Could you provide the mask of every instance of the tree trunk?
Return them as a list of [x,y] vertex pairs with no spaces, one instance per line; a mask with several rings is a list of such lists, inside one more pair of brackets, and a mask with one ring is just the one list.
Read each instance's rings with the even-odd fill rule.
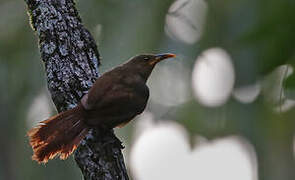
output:
[[[75,107],[83,95],[86,94],[98,76],[98,67],[100,63],[100,57],[94,39],[88,31],[83,25],[76,9],[73,0],[24,0],[27,4],[32,27],[36,33],[39,39],[39,45],[42,59],[44,63],[47,76],[48,88],[51,94],[52,99],[56,107],[59,112],[67,110]],[[106,132],[99,129],[92,129],[85,139],[81,143],[75,153],[75,159],[84,176],[85,180],[92,180],[99,179],[103,180],[120,179],[128,179],[128,177],[124,162],[123,156],[121,151],[122,147],[120,140],[117,139],[112,130]]]

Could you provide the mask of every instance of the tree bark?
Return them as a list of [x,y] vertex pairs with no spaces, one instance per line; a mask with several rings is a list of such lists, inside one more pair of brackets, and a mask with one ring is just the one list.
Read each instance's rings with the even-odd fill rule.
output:
[[[27,4],[32,27],[39,39],[39,45],[42,59],[44,63],[47,76],[48,88],[51,94],[52,99],[58,111],[59,112],[67,110],[75,107],[83,95],[87,92],[98,77],[98,67],[100,63],[100,56],[93,38],[87,29],[83,25],[76,9],[73,0],[24,0]],[[83,140],[78,148],[75,152],[75,159],[84,176],[84,180],[110,180],[114,179],[127,180],[128,177],[121,150],[123,147],[112,131],[114,130],[105,131],[98,129],[91,129],[87,137]]]

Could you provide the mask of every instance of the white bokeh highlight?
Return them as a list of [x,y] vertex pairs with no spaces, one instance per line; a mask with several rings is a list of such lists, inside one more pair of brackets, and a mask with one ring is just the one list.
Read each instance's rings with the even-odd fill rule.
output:
[[160,104],[166,106],[175,106],[186,102],[189,98],[189,90],[190,86],[189,82],[190,74],[188,68],[184,64],[182,60],[178,59],[168,59],[170,60],[163,61],[160,66],[157,66],[153,71],[148,81],[148,85],[150,89],[150,99],[155,103]]
[[275,108],[275,112],[276,112],[280,113],[285,112],[295,107],[295,100],[289,99],[285,99],[283,103],[279,106]]
[[250,103],[254,102],[260,93],[261,91],[261,87],[260,83],[255,83],[255,84],[239,87],[234,89],[233,93],[233,97],[237,100],[242,103]]
[[267,76],[266,77],[263,84],[262,90],[265,97],[266,102],[270,104],[274,105],[274,111],[278,113],[282,113],[287,111],[294,107],[295,107],[295,101],[289,98],[289,96],[285,94],[288,93],[293,93],[287,89],[285,89],[283,84],[284,80],[285,80],[294,73],[294,70],[292,66],[288,64],[284,64],[286,65],[282,65],[277,68]]
[[277,68],[272,72],[268,75],[264,84],[264,93],[268,98],[268,100],[275,104],[276,103],[280,101],[281,99],[285,97],[282,87],[283,87],[283,81],[287,78],[293,73],[293,69],[291,65],[289,65],[285,64],[287,65],[282,65]]
[[203,27],[207,10],[207,3],[203,0],[176,0],[171,6],[166,17],[166,22],[165,31],[169,37],[188,44],[192,44],[198,41],[202,35]]
[[[178,126],[174,124],[168,125],[155,127],[151,129],[147,129],[134,144],[131,150],[130,158],[130,164],[131,168],[136,180],[164,180],[162,179],[176,180],[183,179],[183,174],[186,169],[185,167],[180,168],[179,166],[185,163],[184,155],[188,153],[189,148],[187,142],[187,138],[185,134],[185,130]],[[172,173],[177,171],[180,173]]]
[[220,48],[211,48],[202,53],[197,59],[192,73],[192,86],[194,94],[198,102],[206,106],[213,107],[223,105],[231,95],[232,90],[234,86],[235,76],[234,68],[230,57],[228,53],[224,50]]
[[[294,90],[291,90],[285,89],[284,93],[283,91],[284,102],[285,103],[281,104],[281,107],[276,109],[281,112],[285,112],[295,107],[295,99],[294,101],[295,94]],[[281,84],[283,87],[283,81],[294,73],[294,70],[292,66],[290,65],[283,65],[283,75]],[[292,98],[290,97],[288,96],[292,96]]]
[[94,28],[94,36],[98,39],[100,39],[101,35],[102,37],[103,31],[103,26],[101,24],[97,24]]
[[212,180],[220,179],[233,180],[257,180],[257,164],[254,150],[251,144],[250,144],[243,138],[234,136],[218,139],[211,141],[204,140],[205,138],[201,141],[191,150],[185,130],[179,125],[175,123],[165,123],[148,128],[135,142],[130,154],[130,166],[132,174],[135,180],[160,180],[167,179],[172,180],[189,179]]
[[155,122],[153,113],[150,112],[146,110],[147,111],[145,111],[140,115],[139,116],[137,120],[136,121],[136,128],[134,128],[133,132],[133,136],[135,139],[136,141],[136,138],[141,136],[142,133],[148,129],[153,128],[155,126]]
[[255,155],[254,148],[244,139],[240,137],[232,136],[233,137],[222,138],[204,143],[198,145],[192,153],[192,156],[196,163],[191,162],[191,169],[194,170],[191,174],[194,179],[213,180],[219,179],[230,180],[257,180],[257,161]]
[[51,111],[53,107],[51,100],[50,102],[48,91],[44,90],[42,91],[41,91],[39,95],[35,97],[35,98],[29,108],[27,119],[28,127],[30,128],[34,126],[38,122],[45,120],[51,116]]

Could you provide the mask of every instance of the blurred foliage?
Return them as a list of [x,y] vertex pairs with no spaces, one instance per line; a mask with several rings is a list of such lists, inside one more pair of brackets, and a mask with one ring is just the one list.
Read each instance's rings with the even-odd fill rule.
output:
[[293,73],[292,75],[285,79],[284,83],[284,87],[285,91],[284,91],[286,95],[286,97],[291,98],[289,99],[295,100],[295,74]]
[[[284,78],[285,97],[279,98],[273,98],[271,93],[275,87],[281,89],[282,84],[273,82],[279,77],[274,72],[280,65],[289,64],[295,68],[295,13],[295,0],[229,0],[221,1],[207,0],[208,10],[205,26],[200,41],[193,44],[187,44],[171,38],[165,32],[165,19],[169,8],[174,0],[131,0],[127,1],[113,0],[87,0],[77,2],[78,9],[85,25],[94,36],[98,43],[102,59],[101,72],[121,63],[130,57],[143,52],[153,53],[164,52],[173,52],[179,55],[179,60],[182,60],[190,72],[197,56],[203,51],[212,47],[220,47],[226,50],[231,56],[234,64],[236,75],[235,87],[252,84],[258,81],[263,83],[262,91],[256,100],[249,104],[244,104],[232,98],[223,106],[212,108],[202,106],[189,95],[189,101],[183,104],[172,106],[160,105],[152,101],[147,108],[155,114],[157,119],[165,118],[175,120],[184,125],[192,135],[199,134],[210,139],[231,134],[236,134],[244,136],[254,145],[258,159],[259,179],[275,180],[280,179],[295,179],[293,145],[295,108],[279,113],[273,109],[278,105],[282,105],[288,98],[295,99],[295,74]],[[71,158],[65,161],[54,160],[43,166],[31,161],[30,157],[32,153],[25,136],[26,130],[32,126],[26,121],[29,108],[34,99],[45,87],[45,76],[37,45],[37,39],[30,27],[24,2],[13,0],[0,0],[0,119],[0,179],[11,180],[32,179],[81,179],[81,174]],[[120,131],[129,143],[133,124]],[[159,109],[166,109],[167,113],[158,113]],[[276,99],[271,104],[269,99]]]
[[210,9],[204,35],[201,42],[203,49],[214,46],[220,46],[226,49],[231,54],[236,66],[237,78],[237,85],[241,85],[254,82],[262,76],[270,72],[280,65],[293,61],[295,61],[294,57],[295,49],[295,36],[291,36],[295,29],[295,24],[293,20],[295,6],[294,1],[288,0],[284,0],[279,2],[274,0],[263,0],[259,1],[251,0],[244,0],[236,1],[232,0],[222,1],[209,1],[208,2]]

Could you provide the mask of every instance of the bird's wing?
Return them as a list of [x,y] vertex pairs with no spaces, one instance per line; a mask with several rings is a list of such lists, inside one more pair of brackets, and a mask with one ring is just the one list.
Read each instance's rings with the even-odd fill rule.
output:
[[104,94],[100,101],[96,102],[92,110],[88,111],[87,124],[95,126],[98,125],[104,125],[112,128],[118,126],[118,125],[129,121],[142,112],[145,108],[147,103],[148,97],[148,88],[144,94],[138,94],[143,92],[138,91],[134,91],[134,89],[124,85],[120,84],[115,84]]
[[114,74],[113,76],[111,72],[107,72],[97,79],[90,90],[89,90],[88,94],[83,97],[81,101],[85,109],[89,110],[93,109],[94,105],[98,103],[105,95],[108,92],[112,89],[114,84],[116,84],[116,81],[119,81],[119,77]]

